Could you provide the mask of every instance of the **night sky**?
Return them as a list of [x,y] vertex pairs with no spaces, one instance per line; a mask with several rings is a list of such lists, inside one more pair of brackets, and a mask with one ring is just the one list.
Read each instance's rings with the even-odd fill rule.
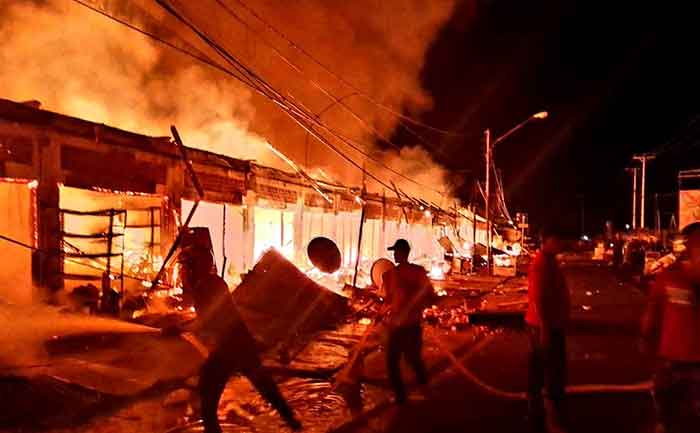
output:
[[[631,177],[625,170],[635,152],[662,151],[648,167],[648,225],[653,224],[654,194],[674,192],[679,168],[700,168],[700,110],[699,87],[700,71],[696,64],[698,36],[692,25],[692,12],[665,9],[660,1],[643,8],[638,2],[552,1],[463,1],[427,53],[422,78],[423,85],[434,97],[434,109],[423,115],[423,121],[461,133],[457,137],[422,131],[438,161],[453,170],[456,184],[464,177],[460,195],[466,199],[471,198],[475,176],[483,180],[483,129],[490,128],[495,138],[535,112],[549,110],[549,119],[531,123],[496,148],[494,160],[503,173],[509,211],[528,211],[533,226],[554,222],[565,226],[572,234],[580,234],[582,204],[585,211],[585,230],[589,233],[601,232],[605,220],[613,220],[618,228],[631,220]],[[676,203],[671,195],[659,199],[665,226]],[[397,140],[407,144],[413,138],[402,130],[396,132]]]

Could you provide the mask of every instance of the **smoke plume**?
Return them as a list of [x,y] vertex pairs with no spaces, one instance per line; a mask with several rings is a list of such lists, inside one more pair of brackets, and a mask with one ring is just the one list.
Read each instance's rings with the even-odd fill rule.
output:
[[167,66],[168,58],[161,46],[70,1],[58,0],[39,4],[28,2],[13,2],[6,7],[0,26],[0,39],[4,41],[0,56],[0,97],[16,100],[39,99],[47,109],[149,135],[168,135],[168,125],[175,124],[182,131],[188,145],[242,158],[259,159],[262,163],[275,164],[277,160],[268,152],[263,138],[249,132],[249,125],[256,111],[250,102],[250,92],[231,80],[217,80],[210,71],[190,62],[176,68]]
[[[358,186],[363,174],[293,123],[277,106],[230,77],[209,68],[69,0],[19,1],[0,0],[0,37],[4,42],[0,55],[0,97],[17,100],[38,99],[48,109],[150,135],[168,135],[168,125],[176,124],[188,145],[284,168],[284,164],[265,146],[267,140],[302,166],[323,168],[338,180]],[[455,0],[425,0],[333,2],[314,0],[287,2],[267,0],[206,0],[191,2],[170,0],[172,6],[285,95],[299,101],[326,124],[363,147],[365,151],[400,172],[440,190],[445,189],[445,173],[416,142],[416,148],[386,151],[390,146],[377,137],[388,137],[399,122],[387,109],[415,114],[430,107],[431,100],[418,83],[425,53],[440,26],[450,17]],[[176,40],[211,56],[212,50],[195,37],[192,32],[152,1],[95,0],[88,2],[118,17],[154,31],[167,40]],[[395,180],[403,189],[421,197],[431,192],[395,176],[342,143],[335,141],[338,150],[386,181]],[[268,26],[281,30],[284,35],[314,56],[311,60]],[[344,102],[339,104],[318,89],[319,85]],[[342,106],[346,105],[364,121],[359,121]],[[319,61],[333,71],[331,75],[315,62]],[[293,63],[303,71],[297,72],[288,63]],[[337,76],[352,84],[343,84]]]

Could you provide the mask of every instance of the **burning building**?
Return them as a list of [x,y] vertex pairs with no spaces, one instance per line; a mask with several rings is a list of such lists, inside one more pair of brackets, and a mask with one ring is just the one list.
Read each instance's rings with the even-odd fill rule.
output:
[[[198,197],[170,137],[150,137],[44,110],[36,102],[20,103],[0,99],[0,252],[3,265],[0,277],[0,299],[19,303],[36,301],[40,296],[37,288],[45,288],[49,294],[91,284],[99,287],[105,277],[118,292],[143,291],[162,263],[162,258],[174,241],[182,216],[187,214]],[[412,259],[429,267],[435,261],[442,261],[445,251],[438,239],[447,237],[458,251],[466,252],[475,239],[483,244],[485,236],[484,222],[470,211],[456,206],[448,210],[394,192],[366,193],[361,188],[319,180],[198,149],[188,149],[188,156],[205,193],[190,224],[210,229],[217,268],[231,284],[237,284],[240,276],[250,270],[267,249],[273,248],[331,290],[350,282],[359,253],[360,287],[369,281],[369,269],[373,261],[388,254],[385,247],[401,236],[413,244]],[[342,269],[330,276],[320,275],[308,260],[305,249],[311,239],[322,235],[335,241],[342,254]]]

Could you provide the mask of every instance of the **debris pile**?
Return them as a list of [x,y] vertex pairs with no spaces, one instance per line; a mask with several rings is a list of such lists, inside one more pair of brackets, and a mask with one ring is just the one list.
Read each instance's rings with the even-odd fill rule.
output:
[[299,337],[339,323],[348,314],[348,299],[321,286],[310,279],[293,264],[274,249],[265,252],[253,269],[244,277],[242,283],[233,291],[233,297],[246,323],[255,336],[268,348],[278,344],[291,344]]

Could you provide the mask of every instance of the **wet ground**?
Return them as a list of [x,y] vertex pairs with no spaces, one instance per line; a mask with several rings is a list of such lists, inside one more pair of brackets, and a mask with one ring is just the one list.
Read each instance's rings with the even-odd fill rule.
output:
[[[346,362],[349,352],[368,327],[358,324],[346,325],[337,330],[323,333],[288,367],[299,374],[290,375],[289,368],[277,377],[281,389],[309,432],[430,432],[434,431],[507,432],[526,432],[526,402],[522,399],[526,381],[527,340],[518,320],[492,321],[455,327],[431,325],[426,327],[424,352],[432,377],[427,396],[414,399],[408,406],[399,408],[391,403],[381,348],[364,360],[362,392],[363,408],[350,408],[342,394],[332,388],[331,375]],[[573,293],[575,323],[568,344],[571,392],[567,422],[572,432],[647,432],[651,421],[651,399],[644,383],[650,376],[650,361],[638,352],[636,328],[646,297],[633,286],[619,283],[608,268],[587,264],[566,267],[566,275]],[[94,416],[87,415],[65,427],[41,430],[55,432],[111,433],[116,432],[202,432],[196,420],[196,400],[186,386],[174,392],[172,388],[166,388],[132,399],[120,400]],[[226,432],[288,432],[280,419],[242,377],[229,381],[218,412]],[[452,291],[443,303],[470,308],[476,302],[470,293]],[[492,295],[518,304],[518,284],[510,284],[510,290]]]

